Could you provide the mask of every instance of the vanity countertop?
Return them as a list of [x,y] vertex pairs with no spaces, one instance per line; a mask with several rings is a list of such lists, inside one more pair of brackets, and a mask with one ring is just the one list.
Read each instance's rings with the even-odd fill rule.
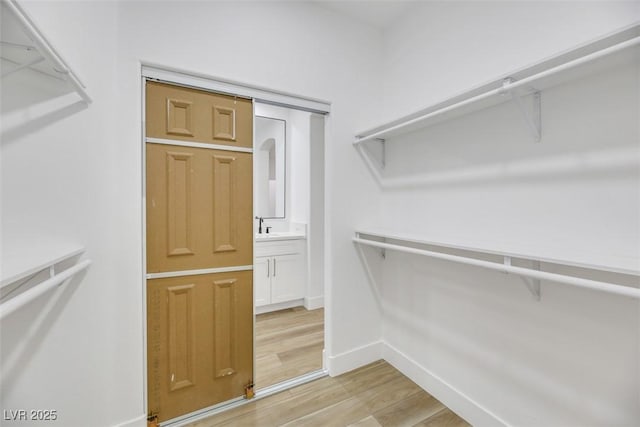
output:
[[306,237],[304,233],[296,232],[289,231],[287,232],[272,232],[268,233],[256,234],[256,242],[268,241],[291,240],[305,239]]

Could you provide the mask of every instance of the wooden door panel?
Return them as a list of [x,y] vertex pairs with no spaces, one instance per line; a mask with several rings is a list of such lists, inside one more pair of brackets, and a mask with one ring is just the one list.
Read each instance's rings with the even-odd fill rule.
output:
[[230,252],[237,251],[237,213],[236,198],[239,177],[237,169],[238,157],[231,155],[216,155],[214,154],[212,158],[213,164],[213,214],[212,218],[213,238],[213,253]]
[[149,273],[190,270],[252,264],[253,227],[252,208],[252,154],[157,144],[147,144],[147,269]]
[[166,171],[167,207],[166,212],[167,252],[168,256],[181,255],[194,255],[193,244],[193,210],[194,188],[192,176],[193,166],[193,154],[187,152],[173,151],[166,151]]
[[166,340],[168,344],[169,353],[168,358],[169,372],[171,372],[169,389],[173,391],[195,385],[195,359],[196,355],[195,342],[195,330],[196,326],[195,317],[195,283],[178,286],[171,286],[167,288],[167,311],[168,327]]
[[252,271],[235,272],[148,280],[147,287],[148,355],[149,399],[149,410],[159,412],[159,422],[244,395],[244,387],[252,380],[253,352],[253,312]]
[[156,82],[148,82],[146,92],[146,108],[147,112],[146,129],[146,135],[150,137],[191,141],[251,148],[253,144],[253,112],[251,100],[213,93]]
[[235,306],[234,302],[236,297],[237,286],[235,286],[235,279],[214,280],[214,301],[215,305],[214,314],[214,355],[213,359],[214,367],[214,374],[215,378],[221,378],[229,375],[233,375],[237,370],[238,359],[234,343],[235,327]]

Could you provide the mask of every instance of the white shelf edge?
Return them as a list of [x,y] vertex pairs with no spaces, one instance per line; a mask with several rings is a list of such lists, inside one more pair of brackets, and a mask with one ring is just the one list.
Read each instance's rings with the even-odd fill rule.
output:
[[574,276],[543,271],[536,267],[530,268],[511,265],[511,257],[505,256],[501,262],[488,261],[471,257],[456,255],[408,246],[368,239],[364,239],[357,234],[352,240],[355,244],[375,247],[383,250],[389,250],[401,252],[469,265],[506,273],[510,273],[520,276],[536,299],[540,302],[541,296],[541,290],[540,286],[542,280],[554,282],[622,296],[640,299],[640,288],[614,283],[583,278]]
[[[500,96],[516,89],[524,88],[552,75],[564,72],[599,59],[640,45],[640,24],[635,24],[614,33],[566,51],[508,74],[484,84],[463,92],[415,112],[357,134],[354,145],[369,141],[383,140],[392,135],[407,133],[415,129],[405,130],[413,125],[419,128],[429,127],[428,120],[458,110],[478,104],[482,101],[494,99],[493,105],[508,101],[509,97]],[[508,77],[514,77],[513,83],[505,82]]]
[[76,256],[80,255],[85,252],[85,247],[76,247],[76,248],[64,250],[54,254],[47,258],[37,261],[26,268],[22,268],[17,272],[11,272],[9,276],[4,277],[4,272],[5,266],[2,264],[2,270],[3,276],[0,281],[0,288],[2,288],[46,269],[54,265]]
[[428,239],[421,236],[411,236],[406,234],[371,230],[355,230],[356,237],[364,235],[369,236],[430,246],[435,246],[449,249],[460,250],[485,254],[526,260],[543,262],[560,265],[621,274],[636,276],[640,276],[640,269],[630,269],[611,266],[600,264],[584,263],[566,259],[543,256],[531,253],[504,251],[480,247],[463,245]]
[[6,6],[19,22],[29,38],[32,40],[37,51],[44,57],[53,63],[57,71],[65,80],[69,82],[76,92],[85,103],[89,104],[93,101],[86,91],[85,87],[73,70],[69,66],[58,52],[44,36],[26,12],[21,7],[16,0],[5,0],[1,3]]
[[0,304],[0,319],[4,318],[48,292],[59,286],[64,285],[78,273],[88,268],[91,264],[91,260],[85,260],[55,275],[33,287]]

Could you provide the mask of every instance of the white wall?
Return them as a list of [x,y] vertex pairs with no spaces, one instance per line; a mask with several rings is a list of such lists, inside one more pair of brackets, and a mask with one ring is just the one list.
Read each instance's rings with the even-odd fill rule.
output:
[[[27,236],[35,240],[58,235],[85,244],[93,265],[85,277],[68,290],[62,303],[36,322],[37,304],[2,324],[2,408],[57,408],[60,426],[114,425],[143,416],[142,205],[140,59],[332,101],[326,151],[328,301],[327,314],[329,367],[334,374],[380,356],[381,315],[349,236],[361,224],[399,223],[448,236],[514,242],[519,239],[562,236],[572,246],[580,244],[609,248],[625,256],[637,241],[639,228],[630,221],[638,211],[636,166],[579,169],[572,173],[508,175],[482,181],[459,179],[410,190],[387,192],[382,196],[350,143],[355,132],[381,121],[383,112],[395,117],[637,19],[637,3],[426,2],[384,34],[309,3],[233,2],[24,2],[26,8],[84,80],[95,102],[86,110],[64,109],[2,140],[3,247],[10,247]],[[638,418],[638,304],[575,290],[545,286],[542,303],[532,303],[521,286],[512,286],[513,278],[389,255],[379,286],[386,300],[384,337],[389,343],[510,423],[528,425],[623,424]],[[389,152],[390,173],[401,164],[420,169],[411,159],[430,159],[425,165],[448,173],[482,167],[522,171],[519,159],[537,149],[542,165],[564,154],[577,165],[585,158],[637,158],[637,131],[628,121],[638,111],[631,91],[622,90],[635,77],[623,71],[605,85],[621,95],[603,94],[603,80],[584,82],[598,97],[577,88],[561,88],[543,99],[557,99],[544,113],[545,142],[532,147],[511,109],[499,109],[465,119],[466,129],[443,125],[428,132],[442,142]],[[595,117],[618,111],[605,128],[594,126]],[[492,127],[481,123],[510,115],[513,120]],[[581,110],[583,121],[569,111]]]
[[[41,321],[35,338],[20,338],[21,332],[31,327],[38,307],[27,308],[14,319],[3,321],[2,408],[49,408],[58,410],[59,420],[49,424],[62,426],[115,425],[144,417],[142,241],[141,95],[140,60],[148,61],[332,101],[332,113],[328,127],[326,160],[331,169],[327,176],[329,226],[327,236],[329,270],[326,279],[334,302],[327,310],[329,336],[326,353],[331,357],[380,340],[380,318],[349,238],[357,220],[368,211],[377,209],[376,189],[349,143],[356,130],[364,125],[362,116],[375,121],[379,79],[376,67],[381,49],[381,33],[308,3],[234,2],[28,2],[24,6],[46,35],[50,37],[85,82],[94,102],[87,110],[56,113],[6,141],[3,135],[2,158],[3,246],[8,247],[28,235],[36,245],[39,238],[60,235],[87,245],[86,256],[95,262],[86,276],[69,291],[64,303]],[[332,373],[355,366],[359,361],[377,358],[373,353],[360,358],[331,358]],[[23,355],[7,375],[6,371],[13,344],[26,347]]]
[[[140,166],[125,148],[131,143],[136,154],[141,150],[133,142],[118,138],[118,131],[123,125],[117,115],[118,106],[116,73],[117,23],[117,4],[110,2],[21,2],[87,86],[94,102],[87,108],[53,97],[42,79],[31,78],[32,89],[23,80],[27,74],[2,79],[3,118],[10,117],[10,123],[3,122],[2,147],[2,244],[5,251],[43,247],[65,242],[82,244],[93,263],[86,274],[61,291],[37,301],[2,321],[1,409],[57,409],[58,420],[47,424],[62,426],[113,425],[142,415],[142,343],[140,235],[140,181],[134,170]],[[4,422],[3,425],[30,425],[44,422]]]
[[453,95],[533,63],[640,20],[640,1],[475,1],[423,2],[410,11],[405,18],[388,28],[384,35],[384,75],[383,84],[384,98],[383,107],[390,118],[400,117]]
[[291,172],[290,176],[291,202],[291,221],[298,223],[309,224],[310,168],[310,113],[296,110],[290,112],[291,128],[291,137],[289,141],[291,150]]
[[309,179],[310,183],[309,225],[307,229],[308,239],[307,245],[308,269],[308,275],[305,305],[308,309],[324,306],[325,282],[325,209],[325,170],[324,165],[326,140],[325,135],[325,117],[313,113],[309,118],[310,122],[310,140],[309,155],[314,161],[310,163]]
[[[542,93],[543,140],[535,145],[516,109],[508,104],[440,124],[387,145],[386,178],[418,178],[422,183],[383,191],[381,216],[362,222],[465,244],[545,252],[575,260],[588,259],[639,266],[640,218],[639,74],[637,64],[560,86]],[[640,423],[640,306],[637,301],[543,282],[542,302],[534,302],[519,278],[454,264],[388,252],[383,266],[372,250],[368,252],[370,262],[384,271],[375,279],[384,301],[383,339],[388,345],[386,356],[476,425],[502,423],[525,426],[610,425],[631,426]],[[393,119],[523,66],[638,20],[638,3],[594,2],[435,2],[417,6],[412,13],[385,33],[385,109]],[[637,285],[637,278],[580,271],[588,277]],[[548,266],[563,272],[575,271]]]

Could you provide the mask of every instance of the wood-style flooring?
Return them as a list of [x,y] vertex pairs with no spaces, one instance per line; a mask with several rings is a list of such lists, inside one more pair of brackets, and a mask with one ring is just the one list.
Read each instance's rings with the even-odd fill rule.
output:
[[255,332],[256,338],[255,342],[256,364],[254,383],[257,390],[322,368],[322,351],[324,347],[324,309],[307,310],[303,307],[294,308],[256,315]]
[[356,370],[334,378],[326,377],[241,406],[192,424],[188,427],[239,426],[258,426],[263,427],[298,426],[339,427],[343,426],[374,427],[398,426],[443,427],[466,427],[470,425],[448,409],[441,403],[384,361],[379,361]]

